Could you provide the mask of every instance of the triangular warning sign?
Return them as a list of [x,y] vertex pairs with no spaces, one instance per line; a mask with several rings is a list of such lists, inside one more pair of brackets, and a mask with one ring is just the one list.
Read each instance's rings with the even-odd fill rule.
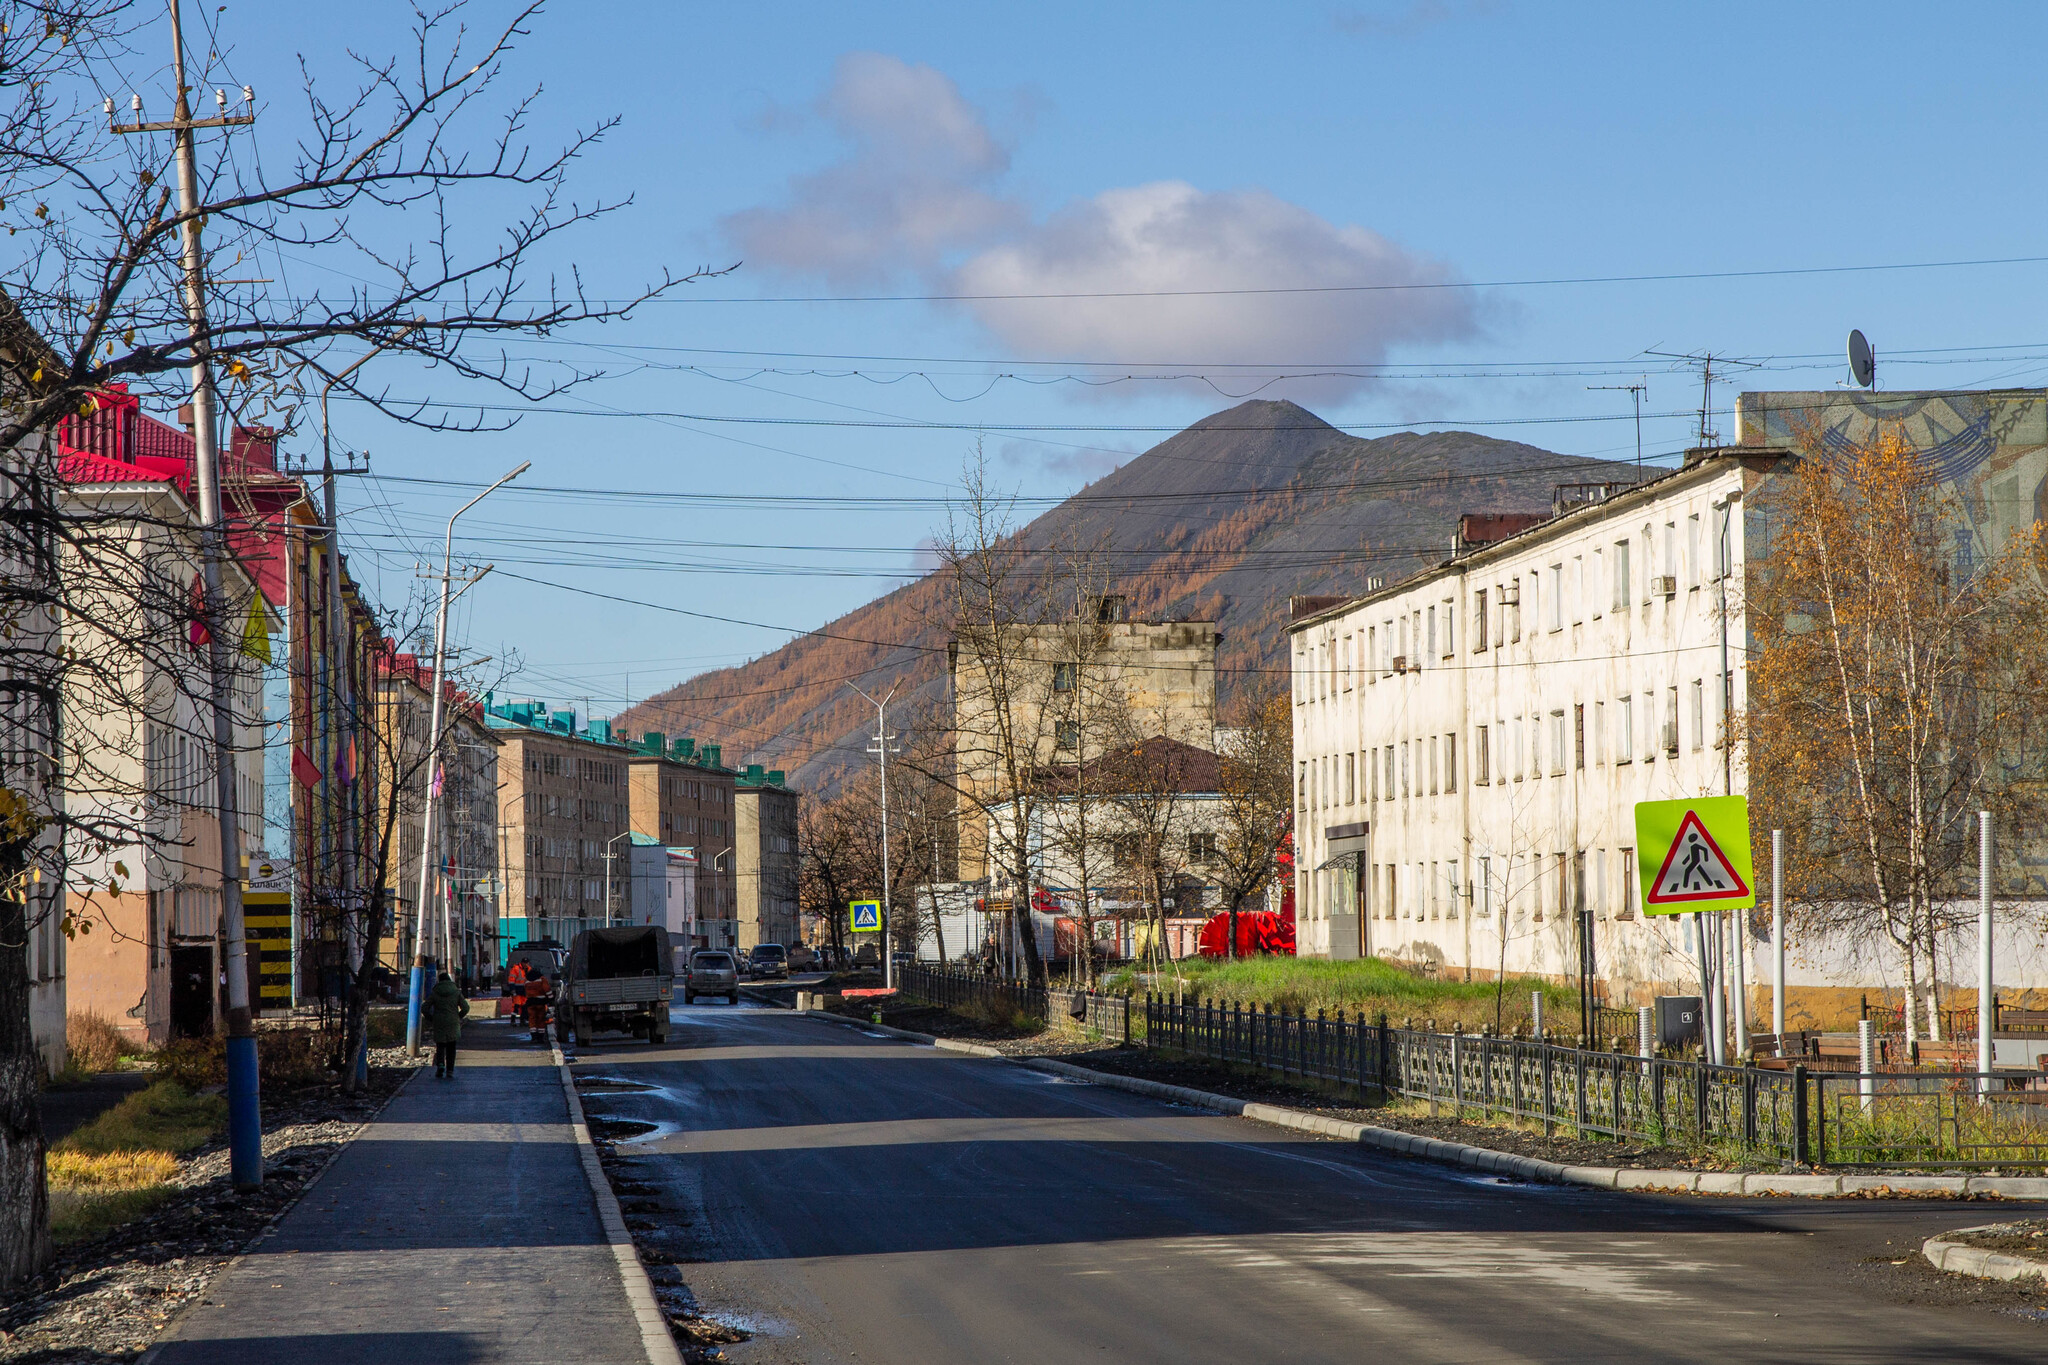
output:
[[1703,901],[1718,901],[1749,896],[1751,891],[1695,812],[1687,810],[1656,877],[1645,898],[1649,904],[1664,905]]

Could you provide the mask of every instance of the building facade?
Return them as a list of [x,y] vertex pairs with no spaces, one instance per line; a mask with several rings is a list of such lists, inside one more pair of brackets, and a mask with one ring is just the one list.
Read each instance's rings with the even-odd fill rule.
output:
[[[198,513],[192,498],[189,443],[183,455],[118,457],[67,449],[58,463],[65,511],[98,529],[90,567],[76,545],[67,548],[59,569],[80,584],[65,639],[82,662],[64,696],[66,804],[75,820],[103,813],[110,836],[105,852],[73,852],[73,882],[94,888],[71,892],[71,918],[93,926],[74,935],[68,947],[68,1009],[101,1014],[140,1044],[214,1032],[222,1017],[222,861],[216,806],[212,712],[203,633],[190,608],[201,569]],[[276,622],[245,566],[232,558],[223,565],[222,584],[235,636],[229,649],[238,806],[241,813],[264,810],[261,662]],[[238,871],[261,854],[262,822],[247,818],[239,824]],[[251,951],[252,1001],[260,1000],[262,952]]]
[[1092,761],[1108,745],[1157,735],[1205,747],[1213,744],[1216,724],[1215,654],[1220,634],[1212,621],[1135,622],[1124,620],[1121,597],[1092,598],[1070,622],[1006,625],[991,633],[958,636],[949,643],[949,678],[954,717],[956,780],[964,794],[957,806],[958,877],[976,881],[989,876],[989,828],[983,811],[1002,799],[1014,773],[1036,773],[1054,764]]
[[630,751],[630,820],[633,831],[661,846],[691,852],[696,870],[693,947],[734,949],[742,945],[737,871],[739,852],[736,828],[736,772],[722,765],[722,746],[647,732]]
[[514,943],[552,938],[566,946],[578,931],[605,926],[605,853],[619,854],[630,833],[630,750],[611,741],[608,724],[598,720],[579,732],[573,711],[552,711],[540,702],[494,703],[486,698],[485,723],[500,742],[497,791],[500,861],[505,888],[498,945],[500,965]]
[[785,786],[783,772],[749,764],[735,779],[736,874],[738,947],[747,950],[761,943],[797,944],[800,940],[798,904],[798,845],[800,794]]
[[1290,628],[1295,726],[1298,944],[1303,955],[1389,957],[1472,979],[1524,972],[1568,979],[1588,965],[1618,1004],[1696,979],[1689,920],[1640,914],[1632,814],[1636,802],[1744,791],[1740,754],[1727,743],[1728,719],[1744,705],[1742,581],[1756,529],[1744,515],[1784,461],[1777,452],[1710,451],[1648,484],[1561,488],[1558,514],[1389,588],[1296,621]]

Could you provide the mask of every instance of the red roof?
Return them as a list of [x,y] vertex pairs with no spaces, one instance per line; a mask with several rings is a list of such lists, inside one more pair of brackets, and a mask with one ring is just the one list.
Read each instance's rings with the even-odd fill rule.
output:
[[163,459],[139,458],[131,463],[87,452],[61,448],[57,469],[60,479],[69,484],[168,483],[177,487],[180,492],[190,495],[190,469],[188,465]]

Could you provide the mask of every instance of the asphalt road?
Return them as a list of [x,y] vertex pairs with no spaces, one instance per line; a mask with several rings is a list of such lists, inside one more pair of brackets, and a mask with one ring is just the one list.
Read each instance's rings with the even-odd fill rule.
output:
[[668,1046],[622,1043],[585,1051],[576,1070],[656,1088],[588,1097],[592,1111],[658,1125],[620,1148],[659,1197],[643,1208],[705,1311],[755,1331],[725,1351],[733,1362],[924,1362],[1611,1361],[2040,1361],[2048,1358],[2048,1295],[1958,1288],[1911,1261],[1922,1238],[1945,1228],[2038,1212],[2033,1206],[1876,1201],[1699,1200],[1517,1185],[886,1038],[814,1017],[720,1005],[678,1009]]

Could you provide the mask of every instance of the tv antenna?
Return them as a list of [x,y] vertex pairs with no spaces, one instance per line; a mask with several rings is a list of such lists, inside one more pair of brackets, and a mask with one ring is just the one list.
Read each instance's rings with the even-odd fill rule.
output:
[[1761,362],[1752,362],[1706,352],[1678,353],[1647,351],[1643,353],[1677,360],[1700,369],[1702,384],[1702,403],[1699,410],[1698,443],[1700,447],[1710,447],[1719,443],[1719,434],[1712,429],[1712,392],[1716,366],[1729,367],[1760,368]]
[[1859,388],[1870,389],[1874,384],[1875,354],[1864,334],[1858,329],[1851,329],[1847,342],[1847,357],[1851,379]]
[[1647,387],[1645,378],[1632,385],[1587,386],[1589,391],[1626,391],[1631,394],[1634,407],[1636,450],[1636,460],[1639,483],[1643,480],[1644,469],[1643,464],[1641,413],[1642,403]]

